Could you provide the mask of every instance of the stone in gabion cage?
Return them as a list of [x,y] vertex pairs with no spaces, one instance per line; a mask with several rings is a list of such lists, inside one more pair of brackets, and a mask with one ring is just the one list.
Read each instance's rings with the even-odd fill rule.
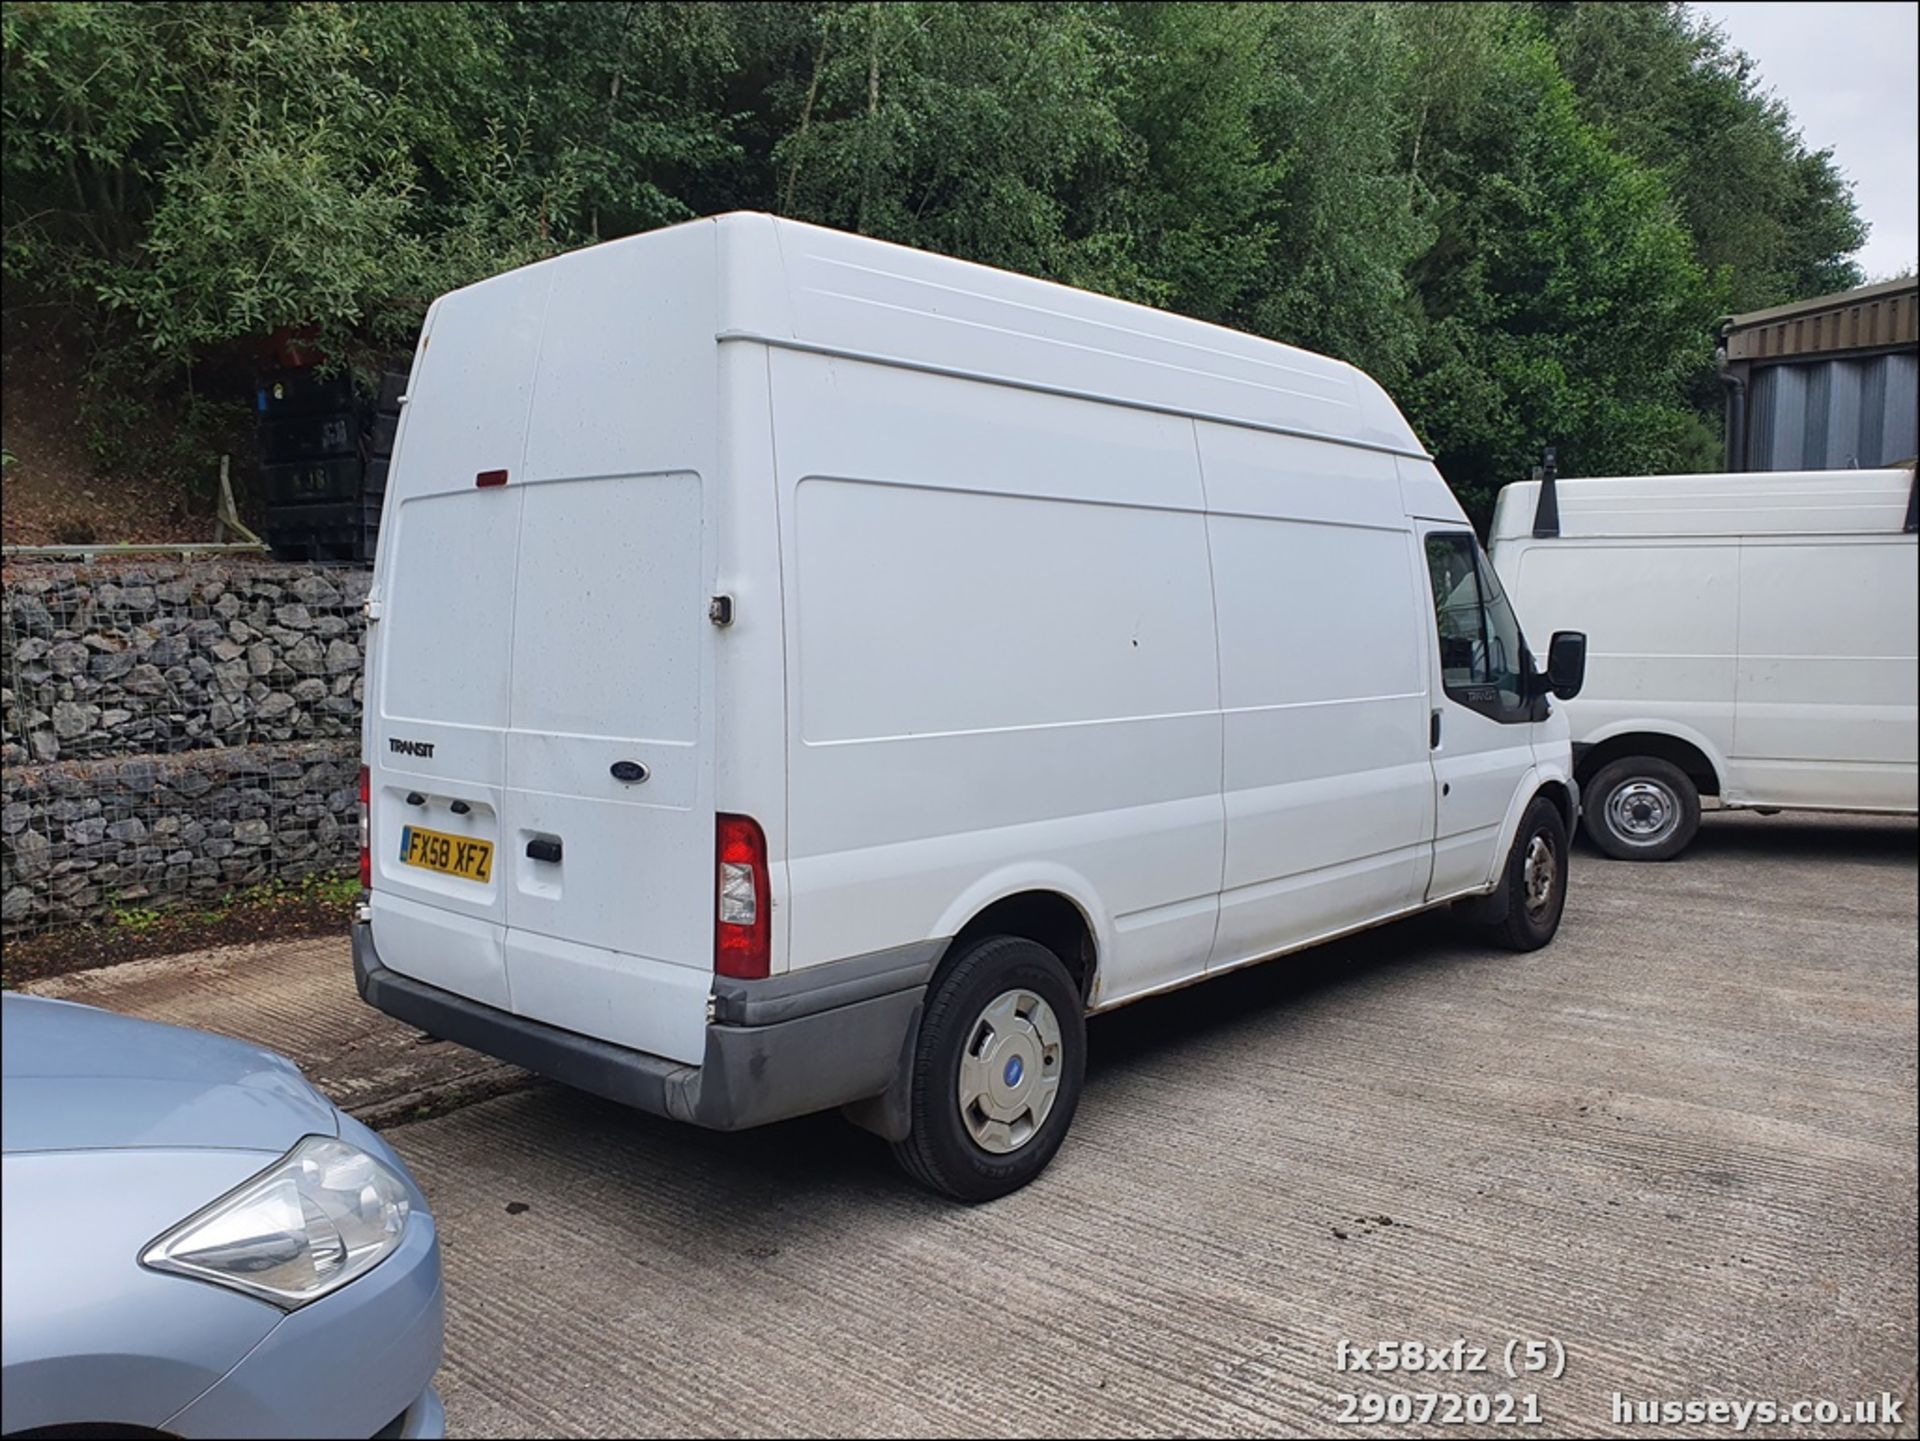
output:
[[0,600],[0,758],[4,758],[4,796],[0,798],[0,918],[9,934],[102,917],[120,908],[203,902],[267,880],[343,870],[354,865],[364,630],[361,609],[370,578],[366,568],[220,561],[163,565],[9,566]]

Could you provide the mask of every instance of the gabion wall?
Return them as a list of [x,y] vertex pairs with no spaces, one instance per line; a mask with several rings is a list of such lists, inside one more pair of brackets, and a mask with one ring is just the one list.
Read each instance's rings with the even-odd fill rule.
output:
[[0,917],[9,933],[104,917],[119,909],[207,902],[265,880],[347,868],[354,864],[366,569],[221,561],[159,565],[11,566],[0,589],[0,758],[4,758],[4,796],[0,798]]

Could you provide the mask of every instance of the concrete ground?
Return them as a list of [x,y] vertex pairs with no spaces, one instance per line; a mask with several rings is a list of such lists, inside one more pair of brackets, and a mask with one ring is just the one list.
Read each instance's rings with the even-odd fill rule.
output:
[[450,1043],[434,1040],[362,1004],[355,990],[349,938],[342,935],[264,942],[147,959],[35,981],[20,988],[33,994],[84,1003],[172,1024],[199,1026],[261,1045],[296,1059],[311,1081],[345,1109],[376,1128],[393,1125],[533,1083],[528,1073]]
[[[1897,1429],[1752,1423],[1747,1435],[1916,1435],[1917,1142],[1916,829],[1914,822],[1714,815],[1682,862],[1638,867],[1578,853],[1564,929],[1552,948],[1525,958],[1486,951],[1432,918],[1406,923],[1095,1020],[1087,1090],[1066,1148],[1038,1184],[988,1208],[958,1209],[911,1189],[876,1142],[829,1116],[730,1137],[673,1126],[429,1045],[357,1004],[343,941],[141,963],[32,988],[243,1034],[286,1051],[350,1108],[387,1118],[446,1111],[389,1132],[432,1198],[445,1243],[450,1312],[442,1389],[455,1435],[1409,1433],[1393,1423],[1340,1425],[1345,1393],[1536,1396],[1544,1435],[1731,1434],[1733,1428],[1621,1424],[1613,1401],[1904,1400]],[[1487,1374],[1338,1372],[1339,1342],[1453,1344],[1487,1348]],[[1563,1346],[1564,1375],[1510,1381],[1498,1371],[1507,1341]],[[1437,1424],[1429,1434],[1498,1434],[1511,1426]]]

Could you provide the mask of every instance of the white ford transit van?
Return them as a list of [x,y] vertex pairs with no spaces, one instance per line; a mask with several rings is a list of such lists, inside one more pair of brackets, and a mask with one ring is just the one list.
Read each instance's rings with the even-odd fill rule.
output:
[[1717,796],[1723,806],[1904,813],[1916,811],[1917,646],[1914,470],[1889,470],[1564,479],[1507,486],[1499,497],[1492,535],[1493,563],[1523,617],[1540,625],[1580,625],[1593,638],[1592,672],[1579,699],[1568,707],[1588,835],[1604,853],[1622,859],[1665,860],[1682,852],[1698,828],[1702,795]]
[[365,713],[368,905],[354,937],[358,987],[368,1002],[414,1025],[641,1109],[732,1129],[838,1106],[889,1141],[916,1178],[957,1198],[985,1200],[1030,1180],[1060,1146],[1081,1087],[1086,1015],[1460,897],[1512,948],[1544,945],[1559,924],[1576,802],[1565,723],[1547,694],[1576,691],[1584,642],[1560,638],[1551,677],[1536,673],[1509,606],[1456,501],[1387,395],[1348,365],[1116,300],[763,215],[726,215],[572,253],[442,297],[426,317],[402,413],[373,585]]

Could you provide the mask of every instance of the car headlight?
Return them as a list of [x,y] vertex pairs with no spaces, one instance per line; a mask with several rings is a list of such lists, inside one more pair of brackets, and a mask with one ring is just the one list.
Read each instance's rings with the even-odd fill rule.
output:
[[319,1298],[374,1267],[401,1243],[411,1210],[407,1186],[391,1168],[372,1155],[338,1138],[307,1137],[276,1164],[185,1220],[149,1245],[139,1259],[148,1268],[215,1281],[291,1310]]

